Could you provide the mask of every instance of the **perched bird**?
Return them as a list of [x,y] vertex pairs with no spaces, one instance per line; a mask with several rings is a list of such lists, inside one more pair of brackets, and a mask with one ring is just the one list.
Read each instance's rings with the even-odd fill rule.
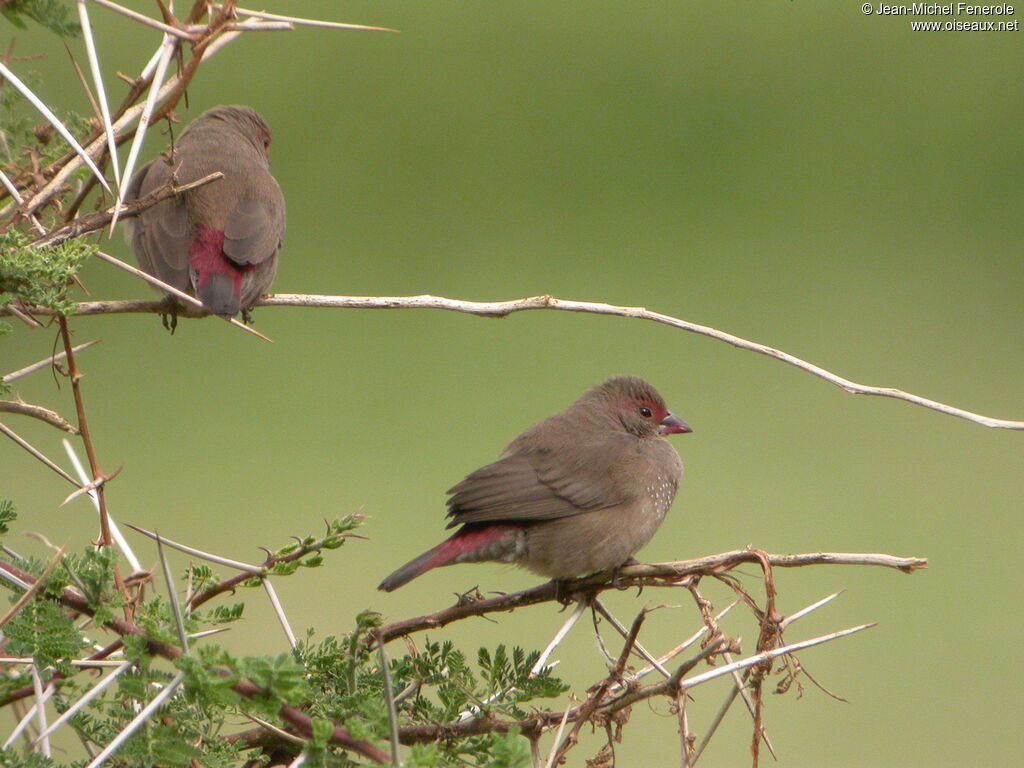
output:
[[229,317],[246,311],[271,287],[285,230],[285,202],[279,186],[269,170],[270,129],[253,109],[242,106],[219,106],[200,115],[182,133],[167,160],[161,157],[141,169],[132,179],[125,200],[132,201],[167,183],[173,174],[178,184],[190,183],[220,170],[225,177],[161,202],[128,222],[128,232],[140,269],[179,289],[197,297],[211,313]]
[[516,564],[540,575],[562,580],[619,567],[651,539],[673,502],[683,470],[681,458],[664,436],[692,430],[668,410],[661,396],[646,381],[631,377],[614,377],[590,390],[565,410],[524,431],[505,450],[500,460],[476,470],[448,492],[449,527],[460,526],[454,535],[395,571],[377,587],[391,592],[432,568],[466,562],[493,561]]

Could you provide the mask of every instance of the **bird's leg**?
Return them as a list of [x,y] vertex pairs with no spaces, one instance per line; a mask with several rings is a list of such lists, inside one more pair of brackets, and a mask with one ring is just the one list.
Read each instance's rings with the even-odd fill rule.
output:
[[[620,580],[622,576],[621,571],[624,567],[640,564],[634,557],[630,557],[630,558],[615,568],[611,569],[611,582],[614,589],[619,590],[624,590],[628,588],[620,585]],[[640,588],[642,592],[642,584]]]
[[562,605],[563,609],[569,605],[578,602],[577,591],[572,588],[575,579],[553,579],[552,582],[555,587],[555,600]]
[[171,296],[165,296],[162,303],[164,305],[160,312],[163,326],[167,330],[173,335],[177,326],[177,313],[179,306],[176,300]]
[[248,309],[245,309],[241,311],[242,320],[245,325],[252,325],[254,322],[252,315]]

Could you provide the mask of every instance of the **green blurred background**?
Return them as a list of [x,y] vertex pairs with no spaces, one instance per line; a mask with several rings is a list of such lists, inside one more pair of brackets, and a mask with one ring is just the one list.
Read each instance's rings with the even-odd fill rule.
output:
[[[859,2],[538,2],[280,2],[271,10],[400,28],[400,36],[315,30],[245,36],[202,66],[181,121],[223,102],[257,107],[274,130],[273,168],[289,203],[289,226],[275,291],[359,295],[435,294],[483,301],[541,294],[646,307],[768,343],[862,382],[895,386],[993,416],[1024,419],[1023,33],[911,33],[909,18],[864,16]],[[438,312],[256,309],[257,328],[277,342],[265,344],[215,320],[183,321],[172,338],[154,316],[106,316],[74,321],[76,340],[104,339],[81,359],[91,425],[104,469],[126,467],[107,495],[114,516],[243,560],[321,527],[321,519],[361,511],[369,541],[353,542],[319,569],[277,584],[294,626],[341,634],[366,606],[397,618],[445,606],[457,590],[521,590],[538,580],[502,566],[466,566],[433,572],[391,596],[374,592],[380,577],[442,537],[444,491],[465,473],[492,459],[513,436],[610,374],[629,373],[649,378],[696,433],[675,439],[688,475],[668,521],[640,557],[650,561],[691,557],[751,545],[773,551],[876,551],[930,557],[930,569],[911,576],[870,569],[816,568],[777,574],[785,613],[843,587],[845,595],[788,632],[790,641],[872,620],[879,628],[801,656],[818,681],[850,701],[838,703],[815,689],[767,700],[768,730],[786,766],[1009,765],[1019,760],[1024,629],[1019,558],[1024,438],[890,400],[857,398],[777,362],[665,327],[613,318],[536,311],[498,321]],[[96,533],[95,515],[85,501],[57,508],[68,489],[8,441],[0,443],[0,494],[19,506],[20,526],[80,548]],[[471,650],[484,641],[542,648],[564,618],[548,605],[439,632]],[[618,755],[620,766],[678,765],[675,716],[660,701],[637,707]],[[644,642],[655,651],[672,646],[699,624],[688,594],[648,590],[614,595],[609,603],[625,622],[643,605],[678,604],[651,617]],[[101,54],[115,102],[124,90],[113,71],[137,72],[160,38],[95,7]],[[17,33],[17,54],[48,52],[46,60],[11,65],[42,72],[41,95],[52,103],[89,111],[58,41],[44,33]],[[589,631],[580,626],[563,652],[559,672],[579,690],[604,672]],[[750,720],[735,706],[702,765],[747,764]],[[0,369],[12,370],[49,354],[56,333],[20,328],[0,344]],[[285,642],[254,592],[248,627],[228,639],[241,652],[280,652]],[[142,284],[97,262],[84,275],[95,298],[150,297]],[[68,389],[44,372],[20,383],[21,396],[72,413]],[[690,721],[700,734],[727,691],[723,682],[695,691]],[[64,460],[58,436],[34,423],[6,420],[47,453]],[[725,627],[754,644],[754,625],[736,610]],[[589,736],[570,764],[579,766],[603,741]],[[167,139],[154,131],[142,159],[154,158]],[[153,548],[136,539],[144,564],[156,562]],[[717,608],[732,598],[708,584]],[[120,236],[106,247],[129,260]]]

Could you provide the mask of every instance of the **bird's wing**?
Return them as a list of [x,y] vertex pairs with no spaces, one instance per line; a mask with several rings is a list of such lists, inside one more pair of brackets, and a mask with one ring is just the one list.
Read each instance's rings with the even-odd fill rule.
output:
[[281,247],[285,228],[285,213],[283,196],[275,180],[268,173],[260,183],[265,192],[261,199],[245,198],[240,200],[227,217],[224,228],[224,253],[236,264],[258,264],[272,257]]
[[[191,234],[186,206],[181,198],[170,198],[159,203],[131,221],[128,231],[139,265],[145,271],[181,290],[187,290],[190,283],[188,269]],[[131,181],[125,199],[130,202],[149,193],[166,183],[170,176],[170,169],[163,159],[158,159],[141,168]]]
[[449,526],[473,523],[507,521],[534,522],[555,519],[622,504],[633,500],[624,477],[624,452],[633,452],[635,439],[623,433],[617,433],[604,439],[569,450],[544,449],[510,455],[476,471],[449,491],[448,514],[453,519]]

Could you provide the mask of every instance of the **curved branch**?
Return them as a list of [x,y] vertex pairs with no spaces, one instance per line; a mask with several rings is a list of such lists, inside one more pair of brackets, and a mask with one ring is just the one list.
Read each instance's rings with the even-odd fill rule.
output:
[[[29,243],[27,248],[38,249],[56,246],[70,239],[82,236],[101,229],[111,222],[114,214],[115,205],[105,210],[83,215]],[[122,204],[118,217],[121,220],[137,216],[162,201],[223,178],[223,173],[217,171],[192,182],[177,186],[170,180],[143,197],[127,204]]]
[[645,586],[671,586],[690,576],[725,572],[743,563],[762,563],[765,558],[772,567],[799,567],[815,565],[843,565],[888,567],[908,573],[927,567],[927,558],[898,557],[884,554],[830,553],[784,554],[766,554],[750,550],[737,550],[695,559],[652,564],[629,565],[620,569],[613,584],[605,573],[561,583],[548,582],[527,590],[480,600],[460,600],[456,605],[428,614],[388,624],[375,631],[368,641],[373,643],[379,637],[384,643],[416,632],[443,627],[450,623],[472,616],[479,616],[555,600],[561,595],[583,592],[595,594],[612,589]]
[[53,410],[40,406],[19,401],[0,400],[0,412],[14,413],[37,419],[68,433],[74,435],[79,434],[78,430],[69,422]]
[[[716,329],[639,307],[620,306],[603,303],[560,299],[547,295],[497,302],[478,302],[426,295],[399,297],[366,297],[299,294],[279,294],[262,297],[254,306],[291,306],[317,308],[374,309],[436,309],[486,317],[501,318],[517,312],[536,310],[550,310],[614,316],[650,321],[718,340],[739,348],[773,358],[823,379],[848,393],[893,398],[992,428],[1015,430],[1024,430],[1024,421],[1000,419],[972,412],[894,388],[859,384],[783,351]],[[166,306],[154,301],[99,301],[78,303],[75,314],[82,315],[133,313],[166,313]],[[199,317],[207,314],[188,309],[178,316]],[[49,314],[46,310],[33,311],[38,314]],[[0,316],[7,313],[0,307]]]

